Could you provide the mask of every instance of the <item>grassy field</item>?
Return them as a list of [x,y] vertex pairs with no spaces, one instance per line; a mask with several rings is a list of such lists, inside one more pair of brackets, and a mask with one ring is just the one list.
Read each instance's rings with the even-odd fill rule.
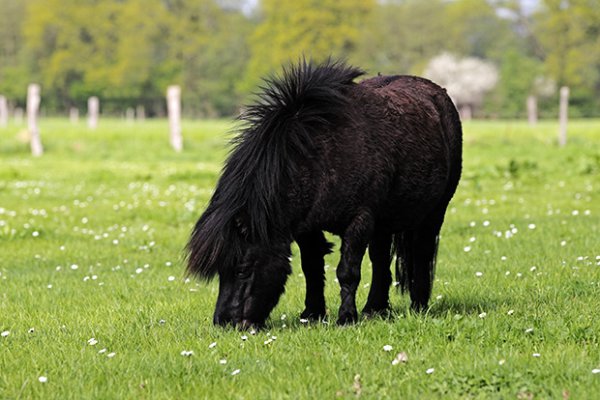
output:
[[[474,122],[465,124],[464,174],[443,229],[431,307],[425,315],[411,314],[407,297],[393,294],[394,318],[363,320],[355,326],[340,328],[332,324],[300,324],[304,290],[298,256],[294,258],[292,276],[266,330],[254,334],[213,327],[211,321],[218,285],[185,280],[182,253],[189,231],[207,203],[226,152],[226,132],[232,126],[224,121],[184,122],[185,151],[178,155],[168,148],[165,120],[133,124],[103,119],[97,132],[62,120],[42,120],[41,129],[46,155],[34,160],[18,134],[22,127],[0,129],[0,399],[137,398],[161,399],[200,398],[264,399],[291,398],[444,398],[555,398],[593,399],[600,391],[600,121],[575,121],[570,124],[570,143],[563,150],[556,146],[557,125],[543,122],[533,129],[522,122]],[[332,322],[337,312],[339,287],[334,280],[337,253],[327,258],[327,299]],[[365,258],[358,305],[364,304],[370,280],[369,263]],[[393,362],[401,352],[408,361]]]

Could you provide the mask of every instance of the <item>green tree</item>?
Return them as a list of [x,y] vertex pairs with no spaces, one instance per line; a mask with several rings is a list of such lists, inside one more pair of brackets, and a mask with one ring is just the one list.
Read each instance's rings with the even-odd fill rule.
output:
[[544,7],[536,17],[536,35],[541,47],[546,71],[560,86],[565,85],[571,87],[571,101],[573,114],[588,115],[597,114],[597,108],[600,104],[598,100],[600,93],[600,8],[597,1],[585,0],[544,0]]
[[251,56],[246,76],[241,86],[242,90],[248,92],[254,90],[261,77],[279,70],[282,64],[304,57],[322,60],[330,56],[348,58],[357,48],[367,16],[375,6],[375,0],[347,0],[343,1],[333,0],[263,0],[260,4],[260,21],[250,39]]
[[104,111],[122,110],[126,107],[144,104],[153,113],[160,113],[164,106],[164,96],[167,85],[177,83],[183,86],[184,109],[190,114],[195,110],[203,114],[215,115],[232,113],[240,102],[239,96],[234,90],[236,81],[242,74],[246,58],[245,53],[248,22],[238,9],[223,9],[213,0],[167,0],[163,1],[127,0],[86,1],[64,0],[31,0],[27,12],[24,33],[31,74],[43,83],[45,96],[55,108],[64,108],[74,104],[84,105],[90,95],[101,95]]
[[248,49],[247,38],[251,32],[252,25],[237,7],[231,7],[228,2],[225,9],[219,4],[211,0],[178,0],[170,9],[173,20],[173,36],[170,40],[171,49],[178,71],[177,80],[183,87],[184,106],[188,111],[192,109],[204,116],[229,115],[235,112],[240,105],[242,96],[237,89],[237,84],[243,75],[248,58]]
[[22,55],[23,38],[21,33],[22,31],[22,25],[25,13],[25,3],[21,0],[0,0],[0,94],[7,96],[13,99],[24,98],[28,81],[28,77],[25,66],[25,61]]
[[421,74],[429,60],[448,48],[446,23],[445,18],[446,5],[440,0],[423,1],[417,0],[383,1],[370,16],[367,27],[361,35],[360,46],[356,59],[372,73],[392,74],[406,73]]
[[491,2],[478,0],[456,0],[448,4],[446,12],[447,23],[446,27],[446,40],[454,53],[466,56],[473,56],[484,59],[498,60],[508,48],[514,47],[515,38],[510,21],[498,15],[498,10]]
[[81,1],[71,0],[29,0],[24,26],[25,50],[31,76],[42,84],[46,104],[59,108],[71,105],[76,101],[83,102],[85,96],[93,94],[103,94],[104,90],[110,85],[108,69],[116,61],[115,44],[118,40],[118,30],[115,23],[116,15],[116,2],[110,1],[100,2],[88,1],[83,5]]
[[494,114],[503,117],[515,118],[525,116],[526,112],[526,100],[528,96],[536,94],[534,86],[537,78],[541,77],[543,73],[542,65],[540,61],[526,55],[516,49],[510,49],[504,56],[500,65],[500,76],[499,85],[488,104],[487,110],[490,114]]

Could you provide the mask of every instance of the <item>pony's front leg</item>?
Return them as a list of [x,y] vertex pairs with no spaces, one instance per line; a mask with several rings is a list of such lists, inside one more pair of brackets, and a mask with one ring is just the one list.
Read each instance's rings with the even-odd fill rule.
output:
[[365,211],[356,216],[346,230],[342,238],[341,258],[336,273],[341,289],[341,304],[337,323],[340,325],[356,322],[358,318],[355,299],[358,286],[360,281],[361,267],[362,260],[372,233],[374,224],[372,216],[369,211]]
[[324,283],[325,279],[324,270],[324,256],[331,252],[331,245],[325,238],[321,230],[300,235],[295,239],[298,245],[300,250],[302,268],[306,281],[306,286],[305,309],[301,314],[301,318],[314,320],[323,319],[326,313],[326,309],[324,293]]

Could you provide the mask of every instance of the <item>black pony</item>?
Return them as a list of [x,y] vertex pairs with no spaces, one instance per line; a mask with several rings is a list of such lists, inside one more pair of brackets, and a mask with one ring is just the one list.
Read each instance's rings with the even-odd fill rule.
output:
[[188,272],[208,280],[219,274],[219,293],[213,322],[220,325],[261,326],[277,303],[290,273],[290,244],[295,240],[300,248],[302,268],[306,279],[306,299],[301,318],[323,318],[326,312],[324,293],[324,255],[332,251],[322,232],[327,231],[342,237],[341,258],[336,271],[342,292],[338,323],[343,324],[357,321],[355,295],[360,279],[361,261],[368,246],[373,268],[373,281],[363,314],[382,313],[389,309],[390,265],[393,254],[397,256],[396,271],[402,290],[409,290],[413,309],[426,309],[431,292],[439,233],[447,206],[456,189],[461,173],[462,134],[460,120],[453,104],[444,89],[425,79],[408,76],[381,76],[354,83],[364,72],[341,62],[329,61],[319,65],[302,61],[285,70],[282,77],[268,80],[257,103],[249,108],[241,118],[246,123],[234,142],[234,148],[227,160],[210,203],[195,226],[188,245]]

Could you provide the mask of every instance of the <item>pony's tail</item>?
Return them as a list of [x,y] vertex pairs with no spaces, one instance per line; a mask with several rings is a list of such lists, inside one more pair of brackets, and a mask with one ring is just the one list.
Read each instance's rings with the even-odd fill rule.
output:
[[228,224],[224,224],[219,218],[219,214],[212,212],[211,207],[208,208],[197,222],[193,230],[186,248],[187,256],[187,267],[186,271],[188,275],[193,275],[208,281],[212,279],[220,269],[232,263],[235,256],[235,247],[230,242],[231,248],[227,249],[225,247],[228,241],[226,231]]
[[413,308],[421,309],[426,306],[430,296],[434,279],[437,254],[439,242],[439,237],[437,232],[433,231],[422,237],[416,241],[412,232],[401,232],[393,236],[393,245],[392,250],[396,257],[395,265],[397,285],[402,293],[410,292]]
[[408,247],[407,239],[404,233],[400,233],[393,235],[393,244],[392,251],[396,257],[395,263],[397,287],[404,293],[409,289],[409,268],[412,268],[410,258],[410,250]]

